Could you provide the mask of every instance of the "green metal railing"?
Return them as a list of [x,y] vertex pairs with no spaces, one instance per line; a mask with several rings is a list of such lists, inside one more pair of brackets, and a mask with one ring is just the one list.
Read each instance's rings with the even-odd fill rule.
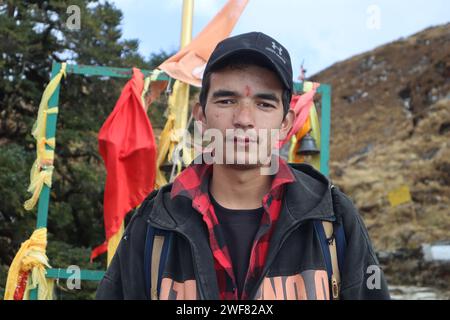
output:
[[[75,74],[87,76],[97,76],[127,78],[131,77],[132,73],[132,68],[117,68],[96,66],[80,65],[72,65],[68,64],[66,67],[66,75]],[[44,184],[43,188],[39,197],[36,229],[47,227],[50,192],[50,188]],[[105,271],[85,270],[80,270],[80,280],[91,281],[98,281],[102,279]],[[46,138],[49,139],[55,137],[56,131],[57,113],[53,114],[48,114],[47,118],[46,133]],[[72,274],[63,269],[57,268],[47,269],[46,278],[65,279],[69,278]],[[59,99],[60,86],[59,84],[49,101],[49,108],[58,107]],[[61,63],[53,62],[52,67],[51,80],[57,75],[61,68]],[[30,291],[30,300],[36,300],[38,296],[38,289],[36,288]],[[157,80],[169,80],[168,76],[164,74],[159,74]],[[145,76],[150,76],[153,71],[145,70],[141,70]],[[51,148],[46,145],[47,150]]]
[[[331,89],[330,85],[324,84],[320,84],[316,92],[321,94],[321,118],[320,123],[321,133],[320,170],[324,175],[328,176],[329,172],[329,146],[330,128],[331,106]],[[96,66],[67,64],[66,69],[67,75],[74,74],[89,76],[115,77],[122,78],[130,78],[132,74],[132,68],[119,68]],[[39,197],[36,228],[40,228],[47,227],[50,192],[49,186],[44,185]],[[80,280],[91,281],[100,281],[103,277],[105,271],[89,270],[80,270]],[[56,133],[57,113],[47,115],[46,139],[54,138]],[[73,274],[64,269],[58,268],[47,269],[46,277],[56,279],[68,279]],[[49,101],[49,108],[58,107],[59,99],[60,86],[59,84]],[[57,75],[61,68],[61,63],[53,62],[52,67],[51,80]],[[30,291],[30,300],[37,300],[37,288]],[[165,73],[160,73],[156,80],[169,80],[169,78]],[[293,88],[297,91],[302,91],[303,83],[295,83]],[[153,72],[149,70],[140,70],[146,76],[150,76]],[[51,148],[46,145],[47,150]]]

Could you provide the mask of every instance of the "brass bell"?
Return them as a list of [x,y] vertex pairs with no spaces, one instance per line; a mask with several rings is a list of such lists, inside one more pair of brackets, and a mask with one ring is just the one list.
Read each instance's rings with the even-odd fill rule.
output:
[[320,153],[320,151],[317,147],[315,140],[308,132],[302,139],[300,145],[299,150],[298,148],[297,154],[305,156],[308,155],[315,155],[319,153]]

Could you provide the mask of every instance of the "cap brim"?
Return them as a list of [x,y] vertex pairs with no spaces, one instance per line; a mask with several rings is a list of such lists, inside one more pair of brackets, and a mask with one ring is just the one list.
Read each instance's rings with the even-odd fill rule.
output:
[[284,75],[284,71],[279,67],[277,63],[275,63],[271,57],[267,55],[262,51],[248,48],[240,49],[229,51],[222,55],[216,58],[212,61],[209,61],[205,70],[205,74],[215,65],[220,62],[227,58],[237,55],[242,54],[249,54],[256,55],[263,58],[265,60],[271,65],[278,75],[285,87],[291,91],[292,89],[290,82],[286,79]]

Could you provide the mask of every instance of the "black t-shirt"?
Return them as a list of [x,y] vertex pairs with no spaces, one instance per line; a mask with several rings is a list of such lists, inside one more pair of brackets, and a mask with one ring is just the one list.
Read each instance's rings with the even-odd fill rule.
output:
[[240,298],[242,292],[249,265],[249,261],[252,247],[255,236],[259,228],[260,222],[264,211],[263,207],[247,210],[238,210],[225,208],[219,205],[210,193],[210,198],[212,203],[227,245],[232,261],[233,269],[237,284],[238,294]]

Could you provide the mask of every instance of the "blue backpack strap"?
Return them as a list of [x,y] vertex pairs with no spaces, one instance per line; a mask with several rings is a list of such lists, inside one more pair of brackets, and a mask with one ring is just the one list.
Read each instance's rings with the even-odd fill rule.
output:
[[342,269],[344,265],[345,257],[345,249],[347,245],[343,226],[342,224],[335,224],[334,227],[334,237],[336,242],[336,246],[338,262],[341,277],[342,279]]
[[332,263],[328,243],[323,225],[321,220],[314,220],[313,222],[316,233],[318,235],[321,248],[325,261],[326,269],[327,269],[328,279],[331,279],[332,275]]
[[[344,266],[346,245],[346,239],[341,217],[342,217],[342,212],[337,212],[340,208],[337,202],[337,189],[333,184],[331,187],[333,206],[333,210],[335,214],[335,220],[332,224],[332,229],[328,230],[329,234],[332,230],[332,235],[328,240],[322,220],[313,220],[314,228],[318,236],[321,248],[325,261],[328,278],[332,280],[333,272],[333,264],[330,249],[336,252],[337,268],[339,272],[339,278],[342,279],[342,270]],[[339,299],[339,282],[333,287],[333,280],[330,283],[330,296],[334,299]],[[331,247],[332,241],[334,241],[335,246]],[[333,288],[337,289],[333,293]],[[335,284],[337,279],[334,277]]]
[[336,251],[338,270],[340,280],[342,277],[342,268],[344,264],[346,243],[345,236],[342,224],[338,223],[333,223],[333,233],[331,237],[327,238],[326,232],[324,228],[323,221],[319,220],[313,220],[314,228],[319,239],[321,250],[323,254],[325,262],[328,278],[330,281],[330,297],[333,297],[333,299],[339,299],[339,288],[340,286],[338,282],[336,282],[336,278],[333,274],[333,267],[332,258],[330,252],[331,248],[330,245],[330,241],[335,241],[335,253]]
[[[334,236],[336,243],[336,247],[338,262],[341,278],[342,280],[342,268],[344,267],[345,255],[345,251],[347,244],[343,225],[342,218],[336,220],[339,222],[334,223],[333,230],[334,228]],[[341,211],[341,207],[339,203],[339,188],[331,184],[331,189],[333,208],[335,215],[342,217],[343,213]]]
[[159,297],[160,287],[161,287],[162,275],[167,258],[168,248],[170,244],[171,237],[171,233],[167,231],[155,228],[148,224],[145,242],[144,253],[144,275],[146,292],[147,292],[151,298],[151,271],[153,254],[154,240],[156,235],[161,236],[165,238],[161,253],[159,266],[158,271],[158,280],[157,291]]
[[150,287],[151,283],[150,279],[151,269],[151,259],[153,248],[153,242],[155,230],[149,223],[147,227],[144,252],[144,274],[146,293],[150,294]]

